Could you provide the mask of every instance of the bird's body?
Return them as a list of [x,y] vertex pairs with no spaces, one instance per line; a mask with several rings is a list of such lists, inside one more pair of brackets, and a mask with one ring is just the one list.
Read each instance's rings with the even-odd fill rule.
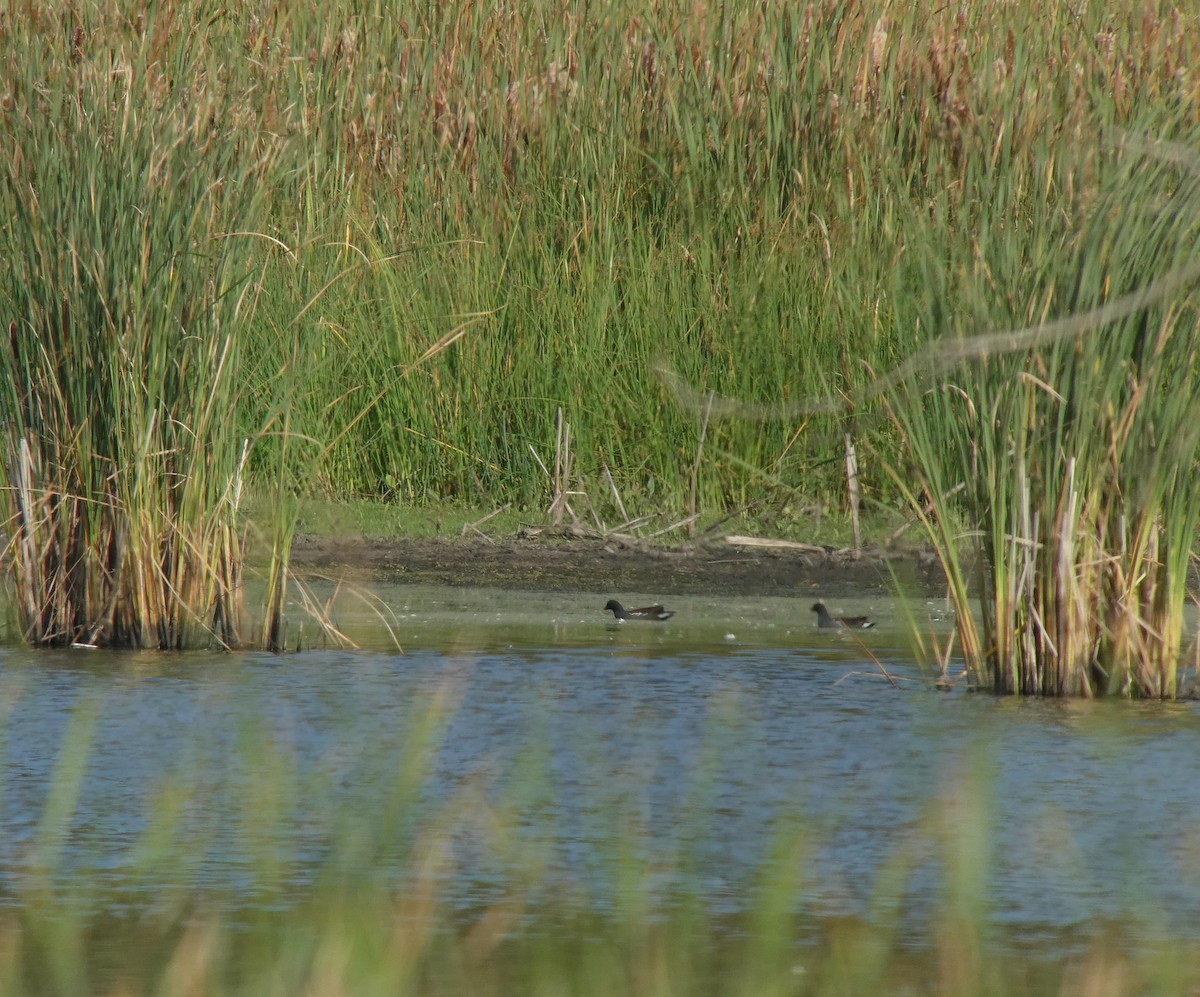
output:
[[875,627],[875,623],[865,616],[851,617],[835,617],[831,616],[823,603],[818,602],[811,607],[812,611],[816,612],[818,617],[818,627],[824,629],[870,629]]
[[618,622],[626,620],[654,621],[663,622],[675,615],[674,611],[668,611],[661,605],[656,605],[631,609],[625,609],[617,600],[609,600],[603,608],[607,611],[611,611]]

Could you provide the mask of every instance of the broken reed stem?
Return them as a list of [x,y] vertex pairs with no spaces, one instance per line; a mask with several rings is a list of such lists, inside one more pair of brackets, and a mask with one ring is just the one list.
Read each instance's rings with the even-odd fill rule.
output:
[[551,524],[556,527],[561,524],[562,516],[562,505],[565,501],[562,484],[563,448],[563,416],[561,406],[556,410],[556,437],[554,467],[554,472],[552,478],[552,500],[549,511]]
[[649,539],[660,536],[684,526],[691,528],[698,517],[698,513],[692,515],[646,535],[645,539]]
[[26,634],[27,639],[41,641],[39,622],[41,614],[38,607],[45,604],[44,593],[39,593],[40,586],[34,574],[34,570],[39,561],[35,553],[33,524],[32,479],[32,457],[27,439],[23,438],[19,442],[16,495],[19,513],[16,536],[13,542],[20,544],[20,551],[17,561],[20,571],[19,590],[24,601],[29,625],[37,630]]
[[536,462],[548,479],[553,483],[553,478],[550,471],[540,457],[533,445],[529,443],[528,447]]
[[572,457],[570,449],[570,423],[563,418],[561,406],[556,413],[556,433],[554,471],[551,476],[552,488],[552,501],[547,513],[552,526],[557,527],[561,526],[564,512],[570,515],[573,525],[580,526],[579,521],[568,499],[570,493],[570,481],[572,469]]
[[710,390],[708,394],[702,415],[700,432],[689,482],[688,529],[688,536],[693,539],[696,535],[698,478],[702,455],[715,392]]
[[[585,491],[571,491],[570,484],[573,462],[570,446],[570,423],[564,420],[561,407],[557,411],[554,469],[551,473],[531,444],[529,449],[538,465],[551,481],[552,499],[546,513],[551,525],[555,527],[561,526],[564,512],[570,516],[574,527],[581,528],[582,524],[570,503],[569,496],[574,495],[582,496],[592,508]],[[599,523],[593,508],[593,518]]]
[[634,517],[621,523],[614,527],[611,533],[621,532],[627,530],[636,530],[653,520],[659,518],[660,513],[652,513]]
[[586,483],[581,479],[580,483],[581,487],[577,493],[586,505],[597,531],[602,535],[606,533],[607,529],[594,507],[586,490],[583,486]]
[[480,526],[508,510],[512,507],[512,503],[508,502],[482,517],[470,523],[464,524],[460,532],[460,536],[465,536],[468,530],[471,530],[490,540],[477,528]]
[[628,523],[630,519],[610,471],[606,463],[602,463],[602,474],[609,486],[613,496],[617,508],[623,522]]
[[847,483],[854,540],[853,559],[859,559],[861,552],[861,537],[859,517],[859,509],[860,499],[856,451],[850,435],[846,433],[845,439]]
[[559,493],[562,497],[562,510],[569,514],[574,525],[579,525],[578,518],[571,507],[568,497],[571,493],[570,484],[572,461],[572,456],[570,448],[570,422],[562,421],[562,454],[561,477],[558,483]]

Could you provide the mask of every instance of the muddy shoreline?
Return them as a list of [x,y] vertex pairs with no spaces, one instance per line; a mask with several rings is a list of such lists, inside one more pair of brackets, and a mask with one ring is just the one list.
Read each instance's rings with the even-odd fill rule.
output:
[[713,539],[676,548],[600,537],[542,533],[535,536],[372,539],[299,535],[293,543],[292,567],[297,576],[328,576],[385,582],[485,586],[527,590],[620,593],[763,596],[886,594],[893,590],[893,571],[905,590],[913,594],[936,594],[944,590],[943,575],[928,551],[915,547],[854,551],[820,548],[772,548]]

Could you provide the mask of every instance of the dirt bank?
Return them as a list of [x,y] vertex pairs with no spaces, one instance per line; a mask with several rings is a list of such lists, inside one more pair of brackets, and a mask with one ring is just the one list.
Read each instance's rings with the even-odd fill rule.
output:
[[298,575],[326,574],[393,582],[494,586],[518,589],[596,592],[600,593],[786,595],[802,592],[828,597],[890,591],[892,569],[911,593],[936,593],[942,584],[940,571],[927,553],[916,548],[864,549],[856,559],[851,552],[820,548],[766,547],[718,539],[681,547],[654,546],[615,539],[541,533],[535,536],[485,538],[480,536],[431,539],[375,539],[298,536],[294,543],[292,564]]

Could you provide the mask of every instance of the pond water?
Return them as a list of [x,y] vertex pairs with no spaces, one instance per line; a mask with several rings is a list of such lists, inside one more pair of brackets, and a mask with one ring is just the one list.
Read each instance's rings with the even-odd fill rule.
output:
[[[689,891],[717,914],[743,914],[772,882],[788,882],[796,908],[812,919],[877,916],[881,903],[901,913],[908,944],[923,945],[956,877],[976,878],[988,919],[1009,945],[1063,939],[1100,922],[1157,928],[1200,921],[1200,721],[1195,704],[1017,701],[962,691],[939,692],[908,650],[903,606],[880,600],[830,608],[873,614],[881,626],[861,636],[818,631],[807,599],[670,599],[677,616],[667,624],[613,623],[599,596],[400,586],[375,590],[370,603],[339,594],[335,617],[363,650],[312,649],[299,654],[181,655],[0,650],[0,904],[19,905],[34,880],[47,876],[105,904],[159,903],[179,891],[204,892],[233,912],[293,905],[330,873],[395,884],[431,876],[444,903],[467,914],[512,891],[604,909]],[[919,601],[910,606],[946,635],[946,607]]]

